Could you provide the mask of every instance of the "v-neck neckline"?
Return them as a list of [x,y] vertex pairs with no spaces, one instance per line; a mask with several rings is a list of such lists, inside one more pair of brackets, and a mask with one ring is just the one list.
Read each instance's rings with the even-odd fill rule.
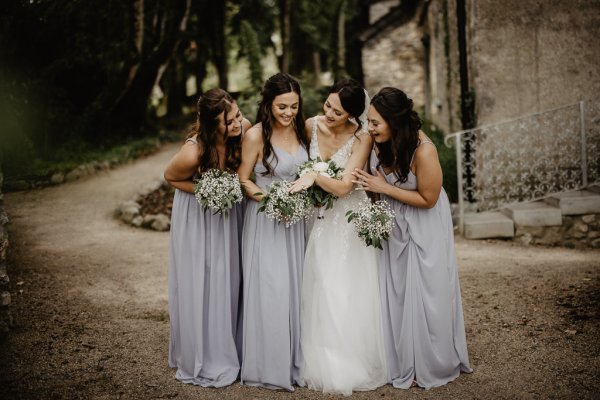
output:
[[351,140],[356,136],[352,135],[327,159],[324,159],[321,154],[318,137],[319,130],[318,123],[318,118],[316,118],[315,121],[315,133],[316,149],[319,157],[322,160],[327,162],[333,159],[333,157],[351,141]]

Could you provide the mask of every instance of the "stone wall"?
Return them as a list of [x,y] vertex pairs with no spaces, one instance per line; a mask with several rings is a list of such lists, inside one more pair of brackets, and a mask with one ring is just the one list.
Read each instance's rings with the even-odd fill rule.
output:
[[439,126],[444,132],[448,133],[462,129],[460,117],[460,80],[458,35],[456,11],[456,2],[447,0],[433,0],[429,4],[423,16],[423,22],[420,27],[423,37],[427,38],[424,50],[427,62],[423,85],[425,92],[425,109],[427,116]]
[[558,226],[536,227],[531,227],[515,226],[515,240],[527,245],[532,244],[550,245],[554,246],[557,245],[574,248],[600,248],[600,214],[589,214],[585,215],[577,215],[567,216],[563,215],[562,220],[562,225]]
[[[585,99],[598,98],[600,91],[600,28],[600,1],[582,0],[508,0],[501,2],[490,0],[465,0],[466,22],[466,45],[468,80],[469,89],[475,94],[475,110],[479,126],[551,109]],[[430,0],[421,2],[420,10],[411,22],[379,33],[365,43],[363,50],[363,65],[365,73],[365,83],[371,94],[386,84],[404,89],[438,126],[447,133],[462,129],[457,12],[457,0]],[[371,6],[371,22],[385,14],[395,2],[379,2]]]
[[[476,108],[479,124],[488,124],[577,102],[580,98],[587,99],[600,96],[600,24],[600,1],[580,0],[560,0],[554,1],[532,0],[508,0],[501,2],[490,0],[467,0],[468,34],[467,39],[471,85],[476,91]],[[447,0],[453,4],[456,0]]]
[[366,88],[371,96],[383,87],[392,86],[404,90],[413,100],[416,107],[422,108],[424,104],[424,91],[423,82],[424,78],[423,55],[423,47],[421,41],[421,35],[418,29],[416,20],[407,24],[390,30],[384,34],[378,35],[367,42],[363,48],[363,67]]
[[12,325],[12,317],[10,311],[11,296],[8,290],[9,279],[7,273],[7,254],[9,242],[6,227],[8,222],[8,218],[3,205],[3,196],[2,192],[3,176],[0,170],[0,340],[4,339],[8,333]]

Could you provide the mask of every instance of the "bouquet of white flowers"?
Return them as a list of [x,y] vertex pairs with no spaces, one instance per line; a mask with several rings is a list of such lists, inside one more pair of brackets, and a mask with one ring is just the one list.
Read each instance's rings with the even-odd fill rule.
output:
[[277,181],[270,184],[267,194],[260,200],[258,211],[266,214],[268,218],[273,219],[284,223],[287,228],[304,218],[306,218],[312,213],[312,205],[305,191],[294,193],[289,192],[292,183],[285,181]]
[[200,179],[197,180],[195,186],[195,196],[201,206],[205,208],[209,208],[213,210],[215,214],[220,213],[227,216],[229,209],[236,203],[243,201],[243,195],[240,182],[236,173],[231,173],[215,169],[209,169],[201,175]]
[[[320,157],[315,158],[304,163],[298,167],[297,174],[298,177],[310,172],[316,172],[321,175],[340,180],[342,179],[343,169],[337,166],[332,160],[326,161],[322,161]],[[326,210],[333,207],[333,201],[338,197],[322,189],[316,184],[307,189],[307,194],[312,204],[316,207],[320,207],[325,206]]]
[[393,227],[393,221],[395,214],[390,208],[386,201],[378,201],[372,204],[369,199],[365,199],[359,205],[358,211],[351,210],[346,213],[349,222],[353,221],[355,230],[360,238],[364,241],[367,246],[371,245],[382,250],[382,241],[388,239]]

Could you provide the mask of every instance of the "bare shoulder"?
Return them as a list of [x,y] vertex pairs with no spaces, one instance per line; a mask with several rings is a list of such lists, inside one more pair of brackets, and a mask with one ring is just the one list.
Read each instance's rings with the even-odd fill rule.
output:
[[186,140],[178,152],[177,156],[180,160],[186,164],[192,164],[197,163],[198,158],[202,155],[202,149],[201,144],[187,140]]
[[354,142],[353,146],[354,148],[361,147],[371,147],[373,143],[373,139],[372,138],[366,131],[362,130],[356,134],[357,139]]
[[415,160],[417,163],[421,161],[425,161],[426,162],[434,160],[434,161],[438,161],[438,153],[436,147],[425,134],[420,135],[421,143],[417,148],[415,152]]
[[263,140],[262,135],[262,124],[258,123],[248,129],[244,135],[244,142],[253,145],[262,145]]
[[248,131],[252,126],[251,122],[248,119],[244,118],[243,117],[242,123],[242,127],[244,132]]

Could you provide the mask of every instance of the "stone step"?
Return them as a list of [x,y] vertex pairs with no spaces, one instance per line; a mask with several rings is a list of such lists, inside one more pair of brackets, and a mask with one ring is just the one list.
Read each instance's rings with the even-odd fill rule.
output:
[[537,202],[521,203],[513,205],[501,210],[503,214],[512,219],[515,225],[524,226],[556,226],[562,224],[562,217],[561,210],[557,207],[552,206],[542,201],[535,201]]
[[466,213],[464,216],[464,236],[468,239],[504,238],[510,238],[514,237],[514,224],[512,220],[499,212],[491,211],[487,212],[475,213]]
[[576,215],[600,213],[600,194],[587,190],[580,190],[576,191],[559,193],[545,199],[545,202],[550,205],[560,209],[563,215]]
[[595,183],[586,187],[586,190],[596,193],[599,193],[600,195],[600,185],[599,183]]

